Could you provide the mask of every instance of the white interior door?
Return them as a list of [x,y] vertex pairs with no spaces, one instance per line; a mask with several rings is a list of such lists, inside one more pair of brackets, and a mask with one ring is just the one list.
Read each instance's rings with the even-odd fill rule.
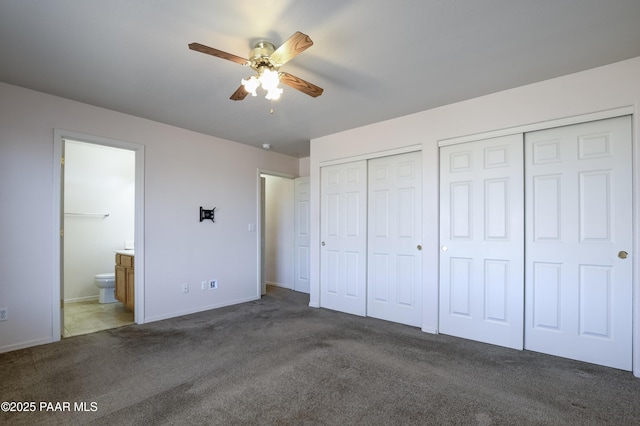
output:
[[629,117],[611,119],[529,133],[526,137],[526,239],[526,316],[525,347],[532,350],[627,370],[631,370],[632,344],[632,263],[623,252],[632,253],[632,223],[631,214],[632,184],[631,121]]
[[320,305],[323,307],[362,316],[366,316],[366,254],[367,250],[366,229],[367,162],[365,160],[321,168],[321,253]]
[[422,317],[422,258],[421,254],[422,218],[421,151],[369,160],[368,167],[369,171],[368,184],[368,239],[367,316],[373,317],[413,326],[420,326]]
[[309,177],[301,177],[294,180],[295,196],[295,205],[294,212],[295,216],[294,231],[294,290],[306,293],[310,293],[310,215],[309,204],[310,196]]
[[518,349],[523,347],[524,274],[523,139],[522,133],[508,136],[449,146],[440,148],[440,301],[439,328],[442,333]]

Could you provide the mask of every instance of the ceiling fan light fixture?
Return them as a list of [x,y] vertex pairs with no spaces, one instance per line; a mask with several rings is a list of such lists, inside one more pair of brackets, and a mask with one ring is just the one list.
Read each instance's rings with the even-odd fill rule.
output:
[[277,88],[277,87],[280,82],[278,72],[274,70],[266,68],[261,70],[261,73],[259,79],[263,89],[269,91]]
[[274,88],[276,89],[269,90],[265,96],[266,100],[278,100],[283,92],[283,88]]
[[251,76],[248,80],[242,79],[241,84],[244,86],[245,90],[253,96],[257,96],[256,89],[260,86],[260,82],[259,79],[254,76]]
[[280,81],[278,72],[270,69],[265,69],[261,75],[259,79],[261,83],[263,89],[267,91],[266,99],[271,100],[278,100],[283,92],[283,89],[278,87]]
[[283,92],[283,89],[278,87],[280,80],[279,74],[276,70],[265,67],[260,67],[258,71],[260,75],[256,76],[251,76],[248,80],[242,79],[241,82],[247,92],[256,97],[256,91],[259,86],[267,92],[265,97],[269,100],[278,100]]

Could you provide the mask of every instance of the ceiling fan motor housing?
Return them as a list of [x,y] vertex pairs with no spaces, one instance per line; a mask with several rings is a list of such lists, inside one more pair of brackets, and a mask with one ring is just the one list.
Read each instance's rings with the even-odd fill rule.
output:
[[260,68],[267,67],[272,70],[279,68],[279,64],[272,62],[270,57],[275,50],[275,46],[271,43],[266,41],[261,41],[256,43],[253,50],[250,52],[250,56],[249,63],[252,69],[259,70]]

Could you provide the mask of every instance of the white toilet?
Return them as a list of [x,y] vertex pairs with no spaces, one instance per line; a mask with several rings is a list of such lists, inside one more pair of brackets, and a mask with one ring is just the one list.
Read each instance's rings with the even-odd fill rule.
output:
[[102,304],[111,303],[117,302],[115,295],[115,273],[104,273],[96,275],[95,274],[94,283],[99,289],[99,297],[98,302]]

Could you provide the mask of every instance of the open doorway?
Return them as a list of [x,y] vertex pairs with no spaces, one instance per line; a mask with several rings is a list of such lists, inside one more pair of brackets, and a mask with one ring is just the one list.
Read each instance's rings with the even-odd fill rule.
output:
[[63,262],[63,298],[64,302],[63,337],[70,337],[134,323],[134,312],[125,302],[116,298],[116,274],[114,268],[114,259],[118,253],[135,258],[134,241],[135,205],[135,151],[72,140],[64,140],[64,146],[63,221],[64,225]]
[[[66,337],[144,321],[144,227],[143,222],[144,146],[64,131],[56,130],[54,136],[54,160],[59,167],[54,167],[54,194],[55,212],[56,234],[54,276],[60,278],[54,285],[53,297],[54,311],[54,336]],[[131,297],[130,302],[115,295],[117,275],[120,254],[128,262],[126,266],[130,269],[126,275],[130,282],[125,284]]]
[[290,289],[294,288],[293,274],[294,256],[294,181],[292,177],[272,174],[264,172],[260,174],[261,183],[260,187],[261,195],[260,221],[261,255],[261,293],[265,294],[266,286],[270,285]]
[[259,225],[258,244],[259,249],[258,278],[258,285],[260,294],[266,294],[267,285],[276,286],[309,294],[309,177],[297,178],[275,172],[262,171],[258,170],[258,192],[259,208],[258,221]]

